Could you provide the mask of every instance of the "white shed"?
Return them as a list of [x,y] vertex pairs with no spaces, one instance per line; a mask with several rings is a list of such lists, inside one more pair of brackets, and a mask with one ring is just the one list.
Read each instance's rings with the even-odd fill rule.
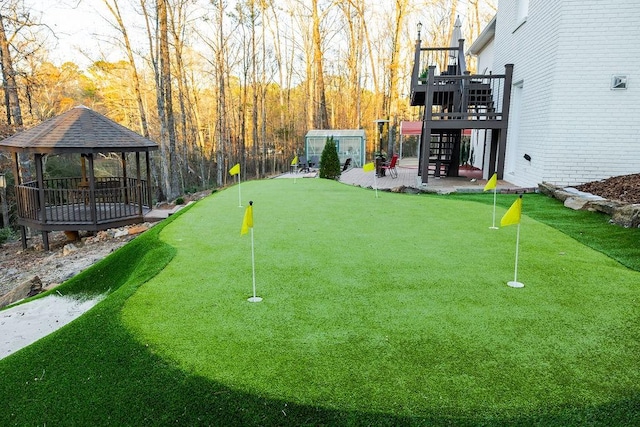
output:
[[366,155],[366,142],[365,131],[360,129],[353,130],[347,129],[335,129],[333,130],[309,130],[305,137],[305,154],[308,160],[315,157],[320,158],[328,138],[332,137],[337,147],[339,157],[341,164],[344,164],[348,158],[351,158],[351,164],[356,167],[360,167],[364,164]]

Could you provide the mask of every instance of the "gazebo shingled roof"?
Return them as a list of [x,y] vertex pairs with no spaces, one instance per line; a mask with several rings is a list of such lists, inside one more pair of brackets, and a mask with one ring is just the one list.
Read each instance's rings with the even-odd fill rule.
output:
[[84,106],[78,106],[60,115],[50,119],[32,128],[16,134],[0,142],[0,148],[6,148],[11,151],[15,151],[23,153],[39,153],[44,154],[118,152],[136,152],[154,150],[158,149],[158,145],[125,127]]

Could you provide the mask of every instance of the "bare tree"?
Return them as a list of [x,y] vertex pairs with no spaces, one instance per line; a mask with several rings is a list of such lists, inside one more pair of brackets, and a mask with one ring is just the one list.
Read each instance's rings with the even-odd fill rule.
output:
[[3,81],[6,97],[5,101],[7,106],[7,124],[12,124],[12,118],[15,125],[20,129],[23,125],[22,115],[18,93],[18,89],[16,81],[16,75],[9,47],[9,42],[6,35],[4,22],[7,17],[0,12],[0,55]]
[[126,54],[132,71],[134,91],[138,108],[141,130],[144,137],[149,138],[149,132],[146,114],[140,88],[140,80],[137,69],[132,48],[127,29],[124,23],[117,0],[111,0],[112,4],[109,0],[103,0],[116,22],[115,26],[122,36]]
[[324,79],[322,37],[321,38],[320,25],[321,18],[318,12],[318,0],[312,0],[312,17],[313,61],[313,69],[315,77],[315,104],[317,109],[317,113],[315,117],[315,128],[320,129],[328,129],[329,125],[327,111],[325,86]]
[[401,40],[402,31],[405,20],[405,15],[409,6],[408,0],[395,0],[394,18],[392,32],[393,36],[391,50],[391,57],[389,67],[389,89],[384,110],[388,118],[397,117],[398,85],[400,60]]
[[164,121],[167,130],[168,146],[168,155],[169,175],[165,181],[166,185],[166,194],[171,199],[177,197],[180,193],[179,179],[176,152],[176,132],[172,96],[171,63],[170,58],[168,36],[168,28],[167,7],[166,0],[157,0],[158,26],[158,34],[160,51],[161,93],[164,103],[164,108],[161,117],[161,121]]

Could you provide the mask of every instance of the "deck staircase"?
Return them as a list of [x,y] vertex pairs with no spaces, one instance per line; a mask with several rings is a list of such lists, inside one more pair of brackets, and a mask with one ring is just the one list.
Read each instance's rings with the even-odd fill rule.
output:
[[[433,92],[432,111],[437,111],[441,120],[457,120],[464,114],[481,114],[492,118],[495,114],[495,103],[491,86],[481,82],[465,82],[461,81],[451,87],[451,83],[447,84],[447,90]],[[429,142],[429,163],[428,167],[429,175],[436,177],[444,176],[451,177],[457,177],[463,129],[453,128],[451,129],[432,129]],[[423,120],[430,119],[430,117],[423,117]],[[420,143],[425,143],[424,138]]]

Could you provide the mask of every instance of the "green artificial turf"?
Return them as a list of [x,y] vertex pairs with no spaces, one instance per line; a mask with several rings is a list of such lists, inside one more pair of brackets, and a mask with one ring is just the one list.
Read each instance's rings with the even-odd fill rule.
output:
[[[598,219],[580,234],[575,218],[584,218],[540,195],[525,195],[518,279],[527,285],[522,289],[508,288],[506,282],[513,279],[516,226],[491,231],[491,208],[486,195],[446,197],[381,193],[377,200],[373,192],[323,180],[272,180],[242,183],[243,198],[254,200],[256,284],[262,303],[246,302],[252,291],[250,235],[239,236],[244,209],[238,207],[237,186],[215,194],[170,221],[144,234],[60,290],[77,293],[112,291],[109,297],[81,318],[39,342],[0,361],[0,400],[9,404],[0,416],[1,425],[153,425],[175,423],[187,425],[626,425],[640,422],[638,395],[640,357],[638,292],[639,274],[569,237],[573,235],[633,266],[635,246],[616,249],[607,238],[612,227]],[[516,196],[499,196],[498,214],[503,213]],[[616,228],[625,239],[638,239],[636,231]],[[126,267],[113,276],[107,273],[119,263]],[[564,231],[533,220],[527,213]]]

